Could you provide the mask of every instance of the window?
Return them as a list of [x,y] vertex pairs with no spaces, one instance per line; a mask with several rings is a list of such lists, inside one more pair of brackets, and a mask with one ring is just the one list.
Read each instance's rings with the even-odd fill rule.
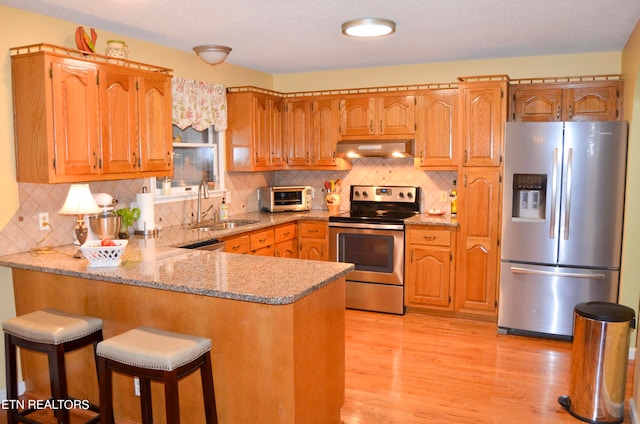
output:
[[199,183],[204,176],[209,183],[210,196],[222,196],[225,190],[224,181],[224,132],[216,132],[213,126],[203,131],[198,131],[189,126],[184,131],[173,125],[173,147],[174,175],[171,179],[171,194],[163,194],[162,189],[163,178],[152,178],[151,185],[154,189],[155,203],[187,200],[197,197]]

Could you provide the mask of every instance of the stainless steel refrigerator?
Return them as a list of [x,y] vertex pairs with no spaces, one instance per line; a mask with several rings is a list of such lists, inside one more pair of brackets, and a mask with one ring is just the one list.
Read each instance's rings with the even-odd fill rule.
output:
[[498,320],[499,333],[520,332],[571,338],[573,332],[573,312],[576,304],[589,301],[617,302],[620,271],[626,168],[628,125],[623,121],[601,122],[510,122],[506,124],[505,141],[500,280]]

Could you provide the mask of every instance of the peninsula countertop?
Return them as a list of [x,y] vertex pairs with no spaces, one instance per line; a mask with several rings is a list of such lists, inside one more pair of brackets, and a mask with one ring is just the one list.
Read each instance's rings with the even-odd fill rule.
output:
[[138,239],[132,238],[123,255],[119,266],[91,268],[87,259],[71,257],[79,246],[70,245],[55,247],[52,252],[39,254],[27,252],[0,257],[0,266],[137,286],[266,304],[280,305],[293,303],[353,270],[353,264],[257,256],[156,246],[156,239]]

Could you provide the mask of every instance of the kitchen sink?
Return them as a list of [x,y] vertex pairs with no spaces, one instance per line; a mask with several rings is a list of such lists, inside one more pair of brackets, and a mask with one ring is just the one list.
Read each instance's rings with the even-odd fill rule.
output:
[[259,222],[255,220],[226,220],[224,221],[209,221],[191,225],[191,229],[197,231],[212,231],[230,229],[241,226],[253,224]]

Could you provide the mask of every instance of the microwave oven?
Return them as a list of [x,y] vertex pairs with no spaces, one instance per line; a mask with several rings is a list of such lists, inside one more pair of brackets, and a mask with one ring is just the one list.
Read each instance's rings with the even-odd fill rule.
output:
[[312,204],[312,190],[310,186],[281,186],[279,187],[269,186],[259,188],[259,194],[260,210],[268,212],[282,212],[305,211],[311,210]]

